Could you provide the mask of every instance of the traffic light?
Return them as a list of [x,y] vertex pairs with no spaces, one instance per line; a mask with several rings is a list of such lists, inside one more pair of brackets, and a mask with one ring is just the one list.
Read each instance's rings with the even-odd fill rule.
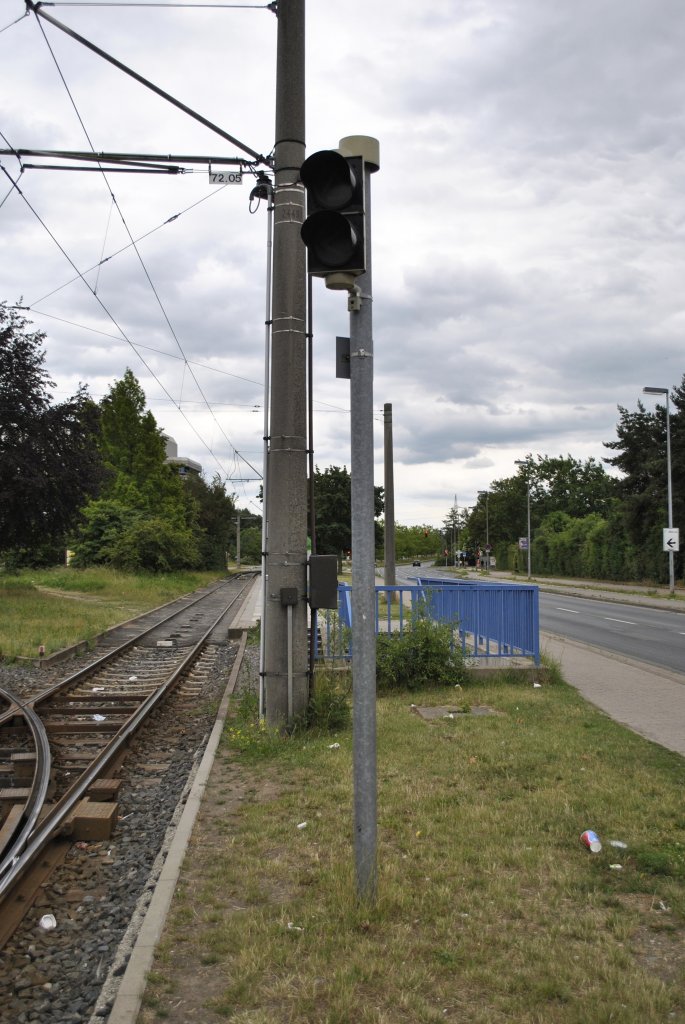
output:
[[300,175],[307,192],[307,216],[301,228],[301,236],[308,251],[308,273],[325,277],[332,274],[360,275],[366,270],[365,237],[364,163],[362,156],[344,156],[334,150],[324,150],[313,154],[302,164]]

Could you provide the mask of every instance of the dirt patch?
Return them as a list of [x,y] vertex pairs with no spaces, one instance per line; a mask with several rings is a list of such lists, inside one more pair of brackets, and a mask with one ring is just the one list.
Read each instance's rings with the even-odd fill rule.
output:
[[671,911],[667,904],[655,895],[634,893],[618,895],[618,900],[625,906],[638,912],[642,920],[631,938],[631,948],[640,967],[657,977],[666,984],[685,981],[685,930],[674,923]]
[[91,603],[106,603],[104,599],[95,595],[85,593],[76,591],[67,591],[57,588],[51,588],[43,586],[35,586],[37,591],[56,597],[63,599],[73,600]]
[[[283,789],[278,782],[267,776],[257,777],[220,752],[214,763],[178,882],[177,895],[172,906],[137,1024],[157,1024],[161,1018],[168,1024],[186,1024],[197,1021],[203,1024],[221,1024],[227,1017],[210,1009],[208,1004],[223,993],[232,980],[226,973],[226,963],[207,962],[207,951],[202,939],[209,926],[194,909],[207,907],[206,886],[214,865],[231,844],[231,833],[237,831],[243,808],[251,802],[273,801]],[[216,913],[224,916],[243,913],[247,908],[239,898],[227,893]],[[183,925],[175,914],[182,905],[190,919]],[[273,891],[268,898],[276,903],[287,896]],[[279,858],[280,850],[273,849],[273,858]]]
[[474,716],[485,716],[500,715],[503,713],[487,705],[461,706],[423,706],[411,705],[410,710],[425,721],[433,721],[445,719],[452,719],[469,715]]

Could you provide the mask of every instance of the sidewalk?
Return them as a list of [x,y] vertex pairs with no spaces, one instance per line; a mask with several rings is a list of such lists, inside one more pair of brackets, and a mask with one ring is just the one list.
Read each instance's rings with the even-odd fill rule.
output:
[[[685,756],[685,662],[682,674],[632,659],[566,638],[541,632],[541,651],[560,664],[563,678],[578,690],[582,696],[617,721],[643,736],[667,748]],[[660,588],[600,581],[534,577],[529,581],[544,591],[655,608],[685,615],[685,592],[676,590],[676,597],[671,597],[667,587]],[[489,575],[500,582],[528,584],[528,577],[495,570]],[[484,581],[487,577],[479,573],[478,578]],[[682,628],[685,634],[685,617]]]
[[[525,574],[514,575],[507,571],[492,570],[489,575],[494,581],[516,584],[526,584],[531,583],[548,592],[562,593],[576,596],[663,609],[685,614],[685,590],[676,590],[675,596],[670,596],[668,587],[648,586],[636,583],[618,583],[606,581],[532,576],[530,582]],[[471,570],[482,581],[487,581],[487,575]]]
[[685,675],[632,660],[569,639],[541,633],[541,650],[560,664],[564,680],[578,690],[582,696],[617,721],[643,736],[667,748],[685,756]]

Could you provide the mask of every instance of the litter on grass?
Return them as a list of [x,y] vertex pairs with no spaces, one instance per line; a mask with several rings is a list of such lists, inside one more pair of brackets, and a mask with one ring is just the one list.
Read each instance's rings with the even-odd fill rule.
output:
[[591,830],[586,830],[581,834],[580,839],[583,844],[593,853],[599,853],[602,848],[601,841],[595,832]]

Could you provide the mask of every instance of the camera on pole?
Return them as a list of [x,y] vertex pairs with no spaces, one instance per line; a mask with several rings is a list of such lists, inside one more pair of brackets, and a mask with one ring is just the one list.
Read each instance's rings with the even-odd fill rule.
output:
[[360,156],[344,156],[334,150],[325,150],[312,154],[302,165],[300,173],[307,195],[307,216],[301,228],[301,236],[308,251],[308,274],[326,277],[328,287],[347,287],[337,275],[362,275],[366,269],[364,170],[364,159]]

